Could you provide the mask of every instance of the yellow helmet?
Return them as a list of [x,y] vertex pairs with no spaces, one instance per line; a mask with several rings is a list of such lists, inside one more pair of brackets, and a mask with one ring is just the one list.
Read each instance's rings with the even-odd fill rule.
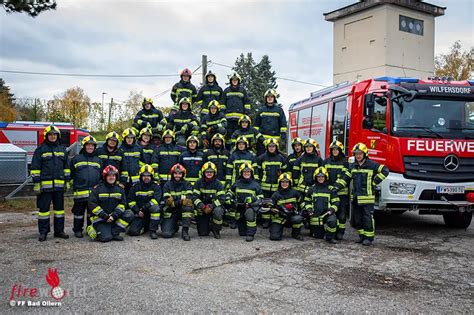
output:
[[327,169],[325,167],[321,166],[322,167],[319,167],[315,170],[314,174],[314,178],[316,178],[318,176],[322,175],[326,177],[326,181],[329,177],[329,175]]
[[53,133],[57,134],[59,139],[61,135],[59,128],[53,125],[50,125],[45,128],[43,133],[44,137],[44,139],[46,139],[48,134]]
[[211,142],[212,144],[215,140],[219,139],[223,142],[221,143],[225,143],[225,138],[222,134],[218,133],[217,133],[211,138]]
[[189,104],[189,108],[188,109],[189,111],[192,103],[191,99],[187,97],[184,97],[180,99],[179,102],[179,108],[181,111],[181,106],[184,102],[185,103]]
[[233,72],[228,78],[229,78],[229,82],[230,82],[234,79],[237,79],[239,82],[240,84],[242,81],[241,77],[237,72]]
[[264,143],[265,148],[269,148],[267,147],[272,144],[276,146],[278,150],[278,148],[279,144],[277,139],[272,137],[267,139],[264,142]]
[[151,128],[147,127],[143,128],[142,128],[139,133],[139,138],[141,138],[141,136],[148,133],[150,136],[151,138],[153,135],[153,133]]
[[339,142],[341,141],[335,140],[330,144],[329,148],[332,149],[336,148],[339,149],[342,154],[344,151],[344,147],[343,143]]
[[188,137],[186,141],[186,146],[187,148],[190,141],[194,141],[198,144],[196,145],[199,146],[199,141],[198,137],[194,136],[196,135],[192,135]]
[[236,140],[235,146],[237,149],[238,144],[241,143],[241,142],[246,144],[246,148],[250,147],[249,146],[249,143],[247,139],[243,136],[239,136]]
[[241,175],[244,171],[248,170],[252,172],[253,174],[254,169],[250,162],[246,162],[242,163],[239,167],[239,172]]
[[308,139],[307,139],[304,145],[304,147],[313,146],[315,149],[319,147],[319,145],[316,140],[310,138]]
[[146,164],[140,168],[139,173],[140,176],[145,175],[153,176],[154,174],[154,170],[150,165]]
[[120,137],[118,133],[114,131],[111,132],[109,132],[106,136],[106,141],[111,140],[109,139],[114,140],[118,142],[120,139]]
[[97,144],[97,143],[96,139],[92,136],[88,135],[90,136],[86,136],[83,140],[82,138],[81,144],[83,148],[86,144],[88,144],[89,143],[94,145],[95,147]]
[[131,137],[135,138],[136,136],[135,132],[132,128],[128,128],[124,130],[122,134],[122,138],[125,139],[127,137]]
[[279,186],[282,181],[289,181],[291,185],[293,181],[292,178],[292,177],[290,173],[282,173],[278,178],[278,184]]
[[268,96],[274,96],[275,99],[279,97],[279,93],[274,89],[268,89],[264,94],[265,99]]
[[366,157],[368,154],[368,149],[366,145],[364,143],[360,142],[353,147],[352,152],[354,154],[358,152],[362,152]]
[[162,135],[162,137],[163,139],[168,136],[170,136],[174,141],[175,137],[175,133],[171,130],[168,129],[164,131]]
[[217,100],[213,100],[211,101],[210,101],[208,105],[208,107],[209,111],[212,106],[216,106],[219,111],[221,105],[220,104]]
[[238,123],[239,127],[241,124],[241,122],[246,121],[248,121],[249,125],[251,124],[251,118],[247,115],[243,115],[239,118]]
[[295,138],[291,141],[292,148],[293,146],[294,148],[294,145],[299,143],[299,144],[303,145],[304,144],[304,140],[300,139],[302,138],[297,137]]
[[142,105],[144,106],[144,105],[148,103],[152,105],[153,105],[153,100],[150,98],[144,98]]
[[206,164],[205,162],[201,168],[201,171],[203,175],[206,171],[211,170],[215,172],[216,175],[217,173],[217,168],[215,164],[211,162],[206,162]]

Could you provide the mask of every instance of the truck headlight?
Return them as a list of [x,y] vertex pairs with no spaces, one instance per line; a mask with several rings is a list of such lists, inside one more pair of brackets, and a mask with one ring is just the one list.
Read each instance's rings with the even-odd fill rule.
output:
[[389,187],[390,191],[390,193],[395,194],[409,195],[414,194],[416,187],[416,185],[414,184],[401,183],[395,182],[391,182]]

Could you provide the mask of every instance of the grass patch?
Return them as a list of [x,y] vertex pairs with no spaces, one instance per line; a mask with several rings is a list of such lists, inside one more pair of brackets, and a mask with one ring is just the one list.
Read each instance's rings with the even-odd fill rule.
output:
[[[5,201],[0,201],[0,212],[14,212],[33,211],[37,210],[36,203],[36,198],[24,198],[20,199],[13,199]],[[71,210],[73,203],[73,198],[65,198],[65,210]]]

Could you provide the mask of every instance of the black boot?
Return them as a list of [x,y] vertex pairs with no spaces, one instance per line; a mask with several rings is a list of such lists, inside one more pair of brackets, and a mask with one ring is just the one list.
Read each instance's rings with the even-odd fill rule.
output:
[[40,234],[38,238],[39,241],[41,242],[46,241],[47,237],[47,234]]
[[155,232],[157,231],[150,231],[150,238],[153,239],[157,239],[158,237],[157,233]]
[[77,238],[83,238],[83,233],[80,231],[76,231],[78,232],[74,232],[74,236]]
[[113,235],[113,240],[116,241],[122,241],[125,239],[121,236],[119,235],[121,234],[116,234],[118,235]]
[[188,232],[189,228],[187,227],[183,227],[182,230],[182,239],[185,241],[190,241],[190,237]]
[[340,231],[338,231],[335,236],[335,239],[338,240],[343,240],[343,238],[344,232]]
[[63,232],[58,232],[56,233],[55,231],[54,236],[55,238],[68,239],[69,237],[70,236],[65,233]]
[[213,234],[215,239],[221,239],[220,231],[214,228],[211,230]]
[[252,235],[247,235],[245,240],[247,241],[245,242],[252,242],[254,240],[254,236]]
[[337,244],[336,240],[332,238],[326,238],[326,242],[330,244]]
[[235,221],[230,221],[229,224],[230,229],[236,229],[237,227],[237,225]]
[[366,239],[364,239],[362,243],[363,246],[371,246],[372,244],[372,240]]
[[363,244],[364,239],[361,237],[359,237],[359,238],[355,243],[361,244],[362,242]]
[[263,220],[262,224],[262,228],[267,229],[269,228],[270,224],[270,220],[264,219],[266,220]]

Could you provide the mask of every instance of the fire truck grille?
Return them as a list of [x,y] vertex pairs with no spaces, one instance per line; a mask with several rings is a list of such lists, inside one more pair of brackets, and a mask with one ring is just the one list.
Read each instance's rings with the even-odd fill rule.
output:
[[459,182],[474,181],[474,158],[459,158],[457,168],[453,170],[449,170],[445,168],[445,157],[419,157],[410,156],[404,157],[405,175],[406,178],[451,183]]

